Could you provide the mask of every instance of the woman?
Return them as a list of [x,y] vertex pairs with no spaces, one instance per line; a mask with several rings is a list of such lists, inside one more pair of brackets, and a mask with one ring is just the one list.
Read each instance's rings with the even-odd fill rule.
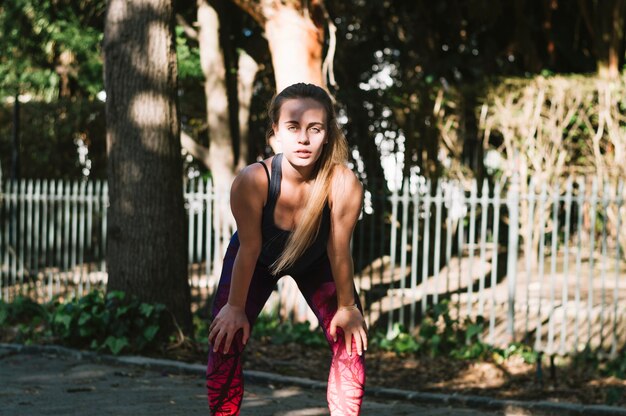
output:
[[327,93],[318,86],[300,83],[288,87],[273,98],[269,111],[271,126],[267,136],[273,136],[281,146],[282,153],[247,167],[236,177],[231,188],[231,208],[237,224],[237,232],[233,235],[224,260],[224,264],[212,311],[213,317],[209,335],[211,346],[208,359],[207,384],[211,413],[215,415],[239,415],[243,391],[241,354],[250,334],[250,329],[280,277],[291,275],[319,320],[333,354],[329,377],[327,397],[331,415],[358,415],[361,406],[365,376],[363,351],[367,349],[366,327],[353,281],[353,265],[350,250],[351,236],[360,212],[363,193],[361,185],[355,175],[345,166],[348,150],[346,140],[338,127],[332,103]]

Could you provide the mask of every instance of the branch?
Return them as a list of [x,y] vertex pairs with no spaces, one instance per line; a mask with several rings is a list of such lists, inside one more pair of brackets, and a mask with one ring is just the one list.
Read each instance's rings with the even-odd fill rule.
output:
[[[326,81],[327,78],[330,85],[336,88],[337,85],[334,74],[334,56],[336,48],[336,33],[337,29],[322,2],[316,5],[319,6],[323,12],[325,18],[328,25],[329,35],[329,45],[326,57],[324,59],[322,67],[322,73]],[[315,4],[318,2],[312,2]]]
[[190,154],[196,159],[203,164],[208,168],[210,168],[209,157],[209,149],[206,147],[198,143],[190,136],[185,132],[181,130],[181,147],[185,150]]
[[185,33],[188,38],[197,41],[198,39],[198,31],[189,24],[181,14],[176,14],[176,18],[177,24],[183,27]]

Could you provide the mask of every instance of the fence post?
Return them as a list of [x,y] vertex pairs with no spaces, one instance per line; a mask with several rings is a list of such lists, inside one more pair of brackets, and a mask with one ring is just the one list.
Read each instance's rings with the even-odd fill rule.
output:
[[518,251],[519,229],[519,221],[520,187],[518,174],[515,172],[512,177],[511,185],[507,193],[507,204],[509,215],[508,240],[507,243],[507,269],[508,291],[508,308],[507,331],[510,342],[515,342],[515,328],[514,324],[515,312],[515,297]]

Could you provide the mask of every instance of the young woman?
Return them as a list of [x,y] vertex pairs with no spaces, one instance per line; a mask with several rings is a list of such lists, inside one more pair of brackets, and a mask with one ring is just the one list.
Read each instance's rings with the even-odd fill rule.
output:
[[363,351],[367,349],[366,327],[353,281],[353,265],[350,250],[351,236],[360,212],[363,194],[361,185],[356,177],[346,166],[348,151],[346,140],[338,127],[331,99],[323,89],[315,85],[299,83],[288,87],[274,97],[269,110],[271,129],[267,132],[281,144],[282,152],[266,160],[246,167],[235,179],[231,188],[231,208],[237,224],[237,231],[233,236],[224,259],[223,268],[212,310],[213,319],[209,335],[211,347],[208,359],[207,382],[210,409],[213,415],[239,415],[243,392],[241,353],[250,336],[251,328],[280,277],[284,275],[292,276],[318,319],[332,351],[332,360],[328,382],[327,398],[331,416],[359,415],[362,400],[365,375]]

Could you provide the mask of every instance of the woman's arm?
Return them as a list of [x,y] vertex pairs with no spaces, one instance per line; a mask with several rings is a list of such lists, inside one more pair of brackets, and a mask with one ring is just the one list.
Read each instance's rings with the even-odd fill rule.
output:
[[336,326],[341,327],[344,332],[347,352],[351,355],[353,338],[355,342],[357,352],[360,356],[363,350],[367,350],[367,338],[365,321],[360,311],[355,307],[353,269],[353,264],[350,246],[352,234],[361,211],[363,196],[362,186],[354,174],[347,167],[337,167],[333,177],[330,193],[331,217],[331,229],[327,249],[328,254],[337,292],[338,309],[331,323],[331,334],[336,341]]
[[234,261],[228,301],[214,319],[210,327],[209,340],[212,344],[215,352],[224,339],[224,352],[228,352],[233,339],[238,330],[243,329],[243,344],[246,344],[250,334],[250,326],[245,313],[245,307],[250,283],[261,248],[262,241],[261,228],[261,220],[264,201],[268,186],[266,176],[261,166],[257,164],[246,167],[236,178],[231,187],[231,209],[237,224],[237,230],[240,245]]

